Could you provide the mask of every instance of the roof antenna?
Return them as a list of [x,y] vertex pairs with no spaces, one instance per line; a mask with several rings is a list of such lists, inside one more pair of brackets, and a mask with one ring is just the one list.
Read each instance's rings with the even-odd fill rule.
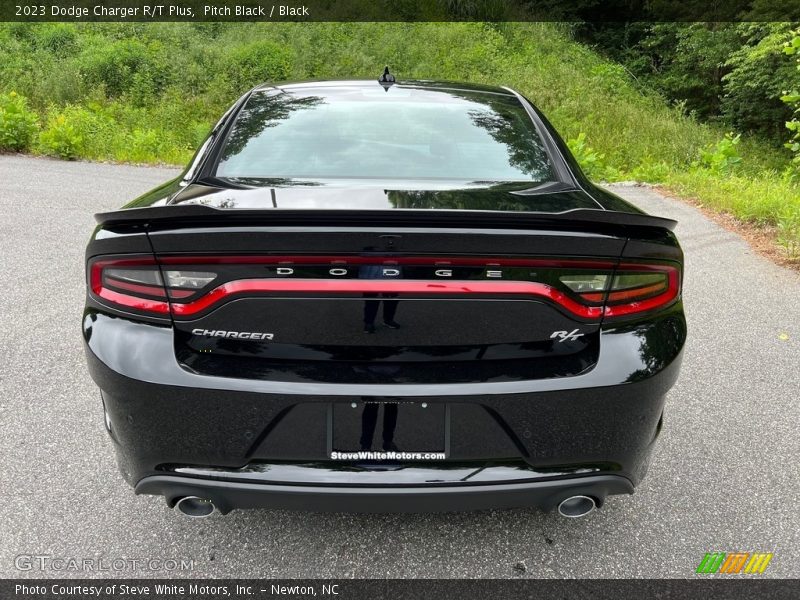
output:
[[386,66],[383,73],[379,78],[378,81],[384,88],[384,90],[388,92],[388,89],[394,84],[396,80],[394,75],[390,73],[388,65]]

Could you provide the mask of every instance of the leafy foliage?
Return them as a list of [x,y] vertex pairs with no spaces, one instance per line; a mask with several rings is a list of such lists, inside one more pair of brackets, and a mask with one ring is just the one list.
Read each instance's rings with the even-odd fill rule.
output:
[[36,114],[29,110],[26,99],[15,92],[15,90],[5,94],[0,94],[0,150],[22,151],[29,148],[37,129],[37,119]]
[[290,77],[292,61],[292,52],[288,49],[268,40],[260,40],[238,47],[227,56],[224,62],[224,72],[232,89],[246,90],[266,81],[283,81]]
[[141,105],[161,91],[166,83],[166,65],[167,59],[162,45],[157,41],[145,42],[136,38],[125,38],[88,44],[76,60],[78,71],[86,83],[91,86],[101,86],[107,97],[114,98],[127,95],[134,104]]
[[789,259],[794,260],[800,259],[800,206],[787,206],[778,216],[777,223],[778,233],[777,242],[785,251]]
[[727,175],[742,162],[742,158],[737,149],[741,139],[741,134],[727,133],[724,138],[701,153],[699,164],[715,173],[719,175]]
[[582,131],[577,137],[567,140],[567,144],[571,152],[580,165],[585,174],[591,178],[596,178],[600,177],[606,167],[603,162],[604,156],[596,151],[587,144],[586,139],[586,134]]
[[597,24],[578,28],[577,33],[607,55],[623,63],[644,87],[657,90],[678,107],[704,120],[722,122],[740,132],[756,132],[780,143],[785,135],[781,124],[790,114],[779,98],[782,91],[794,77],[792,66],[779,52],[790,34],[792,23],[667,23]]
[[81,136],[73,125],[68,120],[65,114],[53,114],[49,120],[46,127],[41,133],[39,139],[40,148],[44,154],[55,156],[64,159],[74,159],[78,154],[82,140]]
[[[793,109],[793,117],[784,124],[791,133],[790,141],[785,145],[794,153],[793,163],[800,169],[800,83],[796,79],[790,91],[785,91],[781,98],[783,102]],[[800,56],[800,29],[795,34],[791,41],[784,43],[783,53],[790,56]],[[798,58],[798,63],[796,69],[800,74],[800,58]]]
[[[783,43],[792,39],[786,24],[633,24],[606,30],[606,39],[596,45],[619,60],[615,63],[574,40],[572,26],[552,23],[341,23],[0,23],[0,148],[37,151],[62,156],[134,162],[185,163],[225,109],[251,86],[272,80],[375,78],[386,63],[402,79],[444,79],[512,86],[534,101],[564,137],[591,178],[608,181],[636,179],[658,183],[745,219],[782,228],[783,240],[799,239],[791,207],[800,205],[797,177],[782,176],[787,164],[785,120],[791,122],[792,108],[777,97],[799,87],[792,57],[783,52]],[[449,11],[470,16],[483,8],[479,2],[454,0],[447,5]],[[37,141],[37,114],[45,129]],[[733,127],[741,136],[724,137]],[[767,144],[760,135],[765,133],[775,139]]]
[[[68,105],[89,110],[74,126],[116,120],[115,130],[104,129],[98,141],[83,134],[86,157],[138,161],[151,154],[154,144],[130,143],[134,130],[159,132],[162,160],[185,162],[197,145],[199,132],[206,131],[238,96],[255,84],[275,80],[375,77],[386,63],[402,78],[447,79],[513,85],[537,103],[567,139],[585,133],[606,166],[603,176],[635,170],[646,155],[651,162],[688,167],[705,147],[717,141],[726,130],[698,124],[693,118],[666,106],[660,97],[642,87],[626,68],[598,56],[595,52],[571,41],[569,27],[551,23],[318,23],[240,24],[206,23],[42,24],[0,23],[0,90],[17,89],[41,115],[52,105],[63,111]],[[756,157],[757,163],[776,167],[782,159],[779,153],[742,136],[742,153]],[[471,10],[469,1],[452,9]]]
[[796,78],[794,66],[781,51],[791,34],[791,23],[751,23],[737,25],[736,29],[743,39],[741,47],[732,53],[726,62],[730,72],[723,77],[724,91],[721,108],[726,121],[740,132],[753,131],[762,133],[779,142],[785,139],[784,122],[790,117],[790,113],[780,99],[783,92]]

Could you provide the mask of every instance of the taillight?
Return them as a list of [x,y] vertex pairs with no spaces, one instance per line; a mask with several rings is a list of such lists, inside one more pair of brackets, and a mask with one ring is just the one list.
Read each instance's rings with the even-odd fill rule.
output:
[[154,259],[141,259],[99,260],[92,263],[90,269],[90,284],[92,292],[98,297],[118,306],[139,311],[160,314],[170,314],[169,299],[184,301],[196,295],[217,277],[215,273],[204,271],[192,271],[168,269],[162,270]]
[[677,298],[680,290],[679,270],[675,266],[636,264],[621,264],[616,267],[614,273],[578,272],[559,276],[560,282],[589,305],[604,305],[603,316],[610,317],[629,315],[644,312],[663,307]]
[[618,266],[607,295],[604,313],[606,317],[612,317],[623,316],[646,312],[665,307],[677,299],[680,293],[680,272],[678,267],[669,265],[655,265],[623,264]]

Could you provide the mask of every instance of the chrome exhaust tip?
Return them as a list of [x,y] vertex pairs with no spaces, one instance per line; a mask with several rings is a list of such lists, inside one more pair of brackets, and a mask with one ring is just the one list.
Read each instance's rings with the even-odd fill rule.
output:
[[596,509],[597,505],[594,499],[590,497],[581,495],[576,495],[563,500],[558,506],[558,511],[560,515],[569,518],[579,518],[587,515]]
[[215,506],[211,500],[194,496],[188,496],[180,499],[175,505],[175,509],[189,517],[196,518],[202,518],[210,516],[215,511]]

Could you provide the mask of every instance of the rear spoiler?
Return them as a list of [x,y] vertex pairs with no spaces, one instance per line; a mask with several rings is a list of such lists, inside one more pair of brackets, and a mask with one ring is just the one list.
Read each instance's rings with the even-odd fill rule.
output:
[[632,213],[593,209],[574,209],[557,213],[516,212],[472,210],[390,209],[374,210],[296,209],[243,209],[219,208],[198,204],[175,205],[126,209],[96,214],[95,219],[101,225],[171,225],[236,224],[322,227],[326,226],[389,227],[431,227],[489,229],[519,229],[564,227],[591,230],[625,227],[674,230],[678,221],[639,213]]

